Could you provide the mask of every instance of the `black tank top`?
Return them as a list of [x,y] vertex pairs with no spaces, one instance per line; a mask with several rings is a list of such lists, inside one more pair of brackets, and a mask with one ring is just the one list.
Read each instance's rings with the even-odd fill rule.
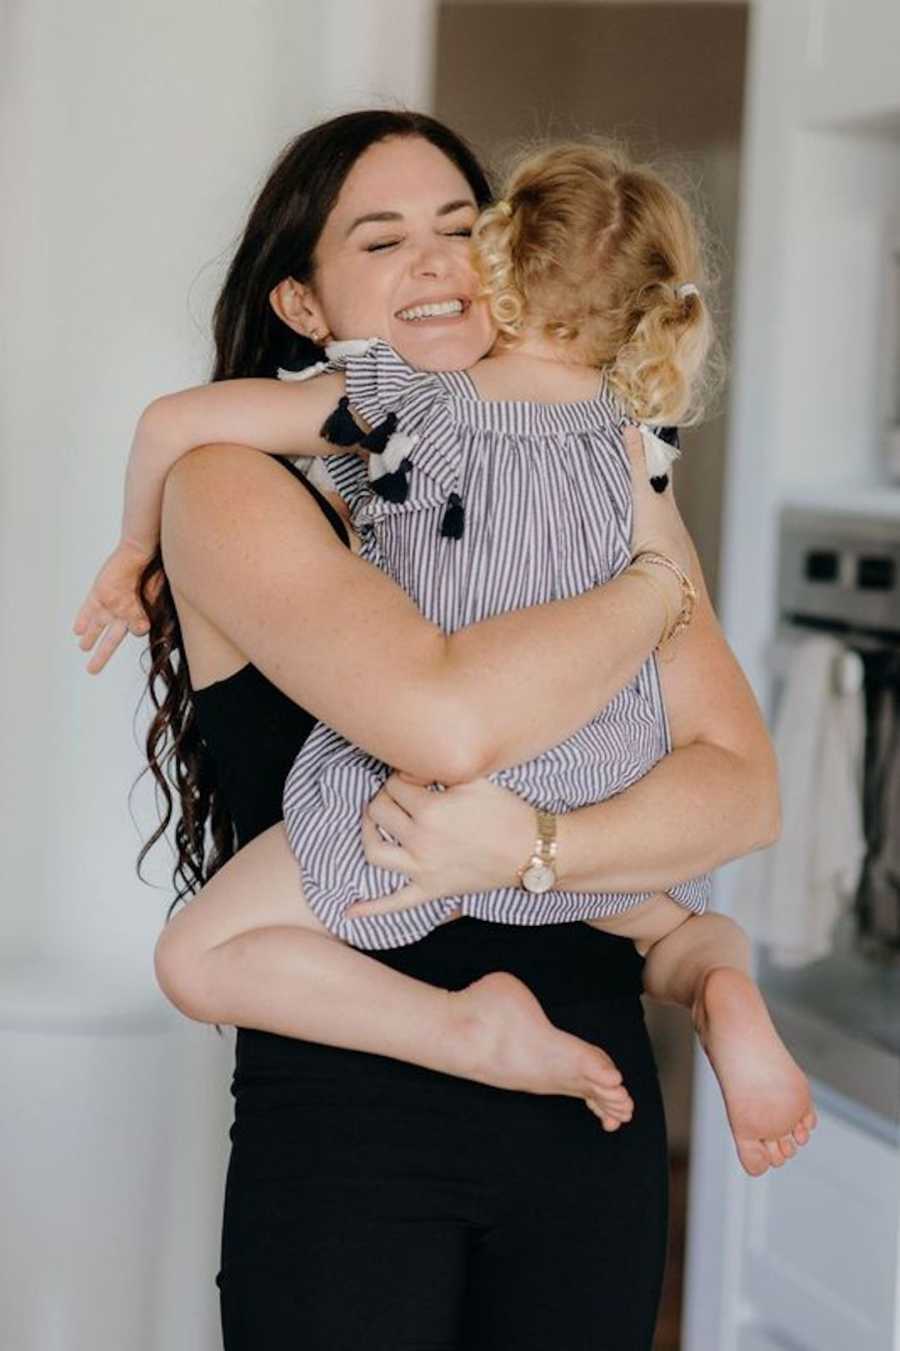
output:
[[[490,971],[505,970],[521,977],[544,1003],[561,1003],[603,994],[614,997],[640,994],[642,963],[631,942],[604,934],[581,923],[526,927],[498,924],[465,917],[438,927],[423,940],[401,948],[375,951],[369,955],[396,969],[445,988],[460,988]],[[230,677],[194,692],[197,721],[207,751],[214,761],[223,797],[232,813],[239,847],[282,818],[281,793],[290,765],[316,721],[249,664]],[[281,462],[315,498],[335,531],[346,544],[348,535],[337,512],[291,464]],[[239,1062],[250,1038],[289,1044],[289,1039],[241,1030],[238,1048]]]

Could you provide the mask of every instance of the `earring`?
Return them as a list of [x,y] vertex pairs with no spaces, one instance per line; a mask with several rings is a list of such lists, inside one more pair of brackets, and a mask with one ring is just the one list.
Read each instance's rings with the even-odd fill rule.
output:
[[309,334],[310,339],[318,346],[323,346],[327,340],[331,339],[331,335],[327,329],[323,330],[318,329],[313,331]]

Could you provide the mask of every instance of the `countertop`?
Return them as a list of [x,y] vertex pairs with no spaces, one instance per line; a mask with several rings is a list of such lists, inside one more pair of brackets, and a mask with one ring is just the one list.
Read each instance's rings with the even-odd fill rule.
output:
[[855,949],[836,952],[824,959],[801,968],[787,969],[774,966],[762,955],[758,978],[779,1031],[807,1073],[893,1125],[900,1125],[900,965],[871,960]]

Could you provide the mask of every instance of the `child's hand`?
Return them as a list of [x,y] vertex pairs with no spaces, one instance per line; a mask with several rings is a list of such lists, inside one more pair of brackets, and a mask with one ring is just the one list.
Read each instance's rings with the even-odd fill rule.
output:
[[151,556],[130,542],[122,541],[102,566],[74,622],[73,633],[80,638],[79,647],[84,651],[91,651],[102,634],[102,640],[87,665],[88,673],[95,674],[102,670],[128,631],[141,636],[149,631],[149,622],[140,602],[137,589],[140,577]]

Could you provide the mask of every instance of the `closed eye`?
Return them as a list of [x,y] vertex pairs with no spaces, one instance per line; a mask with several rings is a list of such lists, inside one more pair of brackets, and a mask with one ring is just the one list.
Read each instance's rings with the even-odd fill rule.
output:
[[382,251],[393,247],[403,241],[396,239],[390,239],[392,240],[379,241],[366,246],[366,252]]

